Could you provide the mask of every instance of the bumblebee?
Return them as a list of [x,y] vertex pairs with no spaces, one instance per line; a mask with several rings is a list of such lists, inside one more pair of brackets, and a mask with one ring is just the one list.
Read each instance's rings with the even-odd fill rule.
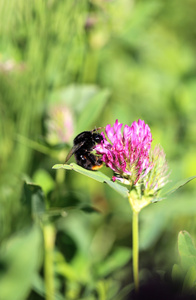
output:
[[84,168],[88,170],[97,170],[103,166],[103,164],[102,159],[98,156],[97,156],[90,152],[92,152],[95,145],[100,143],[103,139],[102,135],[97,132],[100,128],[89,131],[85,131],[79,134],[74,138],[73,143],[74,144],[72,148],[68,154],[65,160],[65,164],[70,158],[74,153],[75,159],[77,164]]

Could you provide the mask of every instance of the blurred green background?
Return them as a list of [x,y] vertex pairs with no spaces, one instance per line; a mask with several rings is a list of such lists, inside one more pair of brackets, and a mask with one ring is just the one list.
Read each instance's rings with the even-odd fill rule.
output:
[[[165,151],[171,172],[171,180],[176,181],[196,174],[196,100],[196,2],[192,0],[159,0],[153,1],[135,0],[40,0],[36,1],[28,0],[0,0],[0,245],[0,300],[78,299],[125,300],[132,287],[131,254],[131,209],[127,201],[108,187],[72,171],[52,170],[54,164],[64,162],[75,135],[83,131],[114,123],[116,119],[127,125],[140,118],[150,125],[153,137],[153,145],[160,143]],[[146,207],[140,214],[140,276],[145,279],[152,272],[163,274],[170,272],[174,263],[178,260],[177,237],[179,230],[187,230],[196,241],[196,191],[194,180],[165,201]],[[103,172],[112,177],[112,172],[104,167]],[[87,206],[94,206],[99,212],[91,211]]]

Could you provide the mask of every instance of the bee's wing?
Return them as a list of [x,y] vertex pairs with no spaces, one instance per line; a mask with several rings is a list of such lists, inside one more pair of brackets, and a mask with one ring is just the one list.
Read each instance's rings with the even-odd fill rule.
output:
[[76,145],[74,145],[68,154],[65,160],[65,163],[69,160],[74,153],[82,147],[85,142],[86,141],[82,141],[82,142]]

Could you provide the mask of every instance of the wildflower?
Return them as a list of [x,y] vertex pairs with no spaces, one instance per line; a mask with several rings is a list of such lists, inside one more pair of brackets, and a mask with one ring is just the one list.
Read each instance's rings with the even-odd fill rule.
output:
[[103,141],[99,144],[95,146],[96,153],[102,156],[102,160],[106,166],[111,168],[114,172],[113,181],[119,180],[123,183],[128,184],[137,191],[138,197],[146,196],[147,197],[151,195],[155,196],[160,189],[164,186],[167,181],[167,165],[164,152],[158,145],[153,151],[151,147],[152,141],[151,131],[149,127],[143,120],[134,121],[131,126],[125,125],[122,133],[122,128],[123,124],[116,121],[112,127],[109,123],[105,129],[106,136],[102,131]]
[[74,129],[73,126],[73,117],[71,112],[68,108],[61,104],[57,104],[59,105],[52,105],[48,111],[48,117],[45,122],[46,127],[47,131],[47,135],[46,138],[48,142],[49,143],[53,145],[63,143],[69,142],[73,134]]

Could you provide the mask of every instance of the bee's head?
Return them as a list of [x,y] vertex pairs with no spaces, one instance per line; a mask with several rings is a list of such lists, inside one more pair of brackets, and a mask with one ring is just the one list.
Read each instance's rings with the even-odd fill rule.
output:
[[101,143],[102,140],[103,142],[103,136],[101,134],[97,133],[93,133],[93,138],[96,143]]

